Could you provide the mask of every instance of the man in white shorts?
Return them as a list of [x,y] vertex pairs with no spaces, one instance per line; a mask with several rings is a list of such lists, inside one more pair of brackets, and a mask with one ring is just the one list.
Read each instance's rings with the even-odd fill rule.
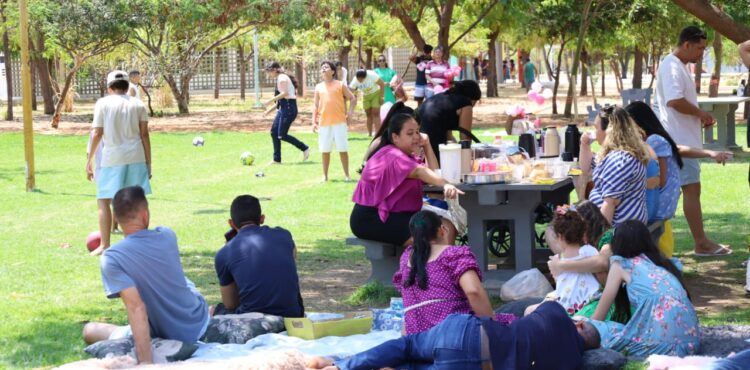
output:
[[[127,94],[130,86],[127,71],[112,71],[107,77],[109,95],[98,100],[95,106],[92,128],[94,137],[91,142],[91,148],[97,148],[103,140],[104,145],[101,155],[101,169],[96,177],[97,199],[99,210],[99,227],[101,234],[101,244],[91,255],[97,255],[110,246],[110,234],[112,222],[111,201],[117,191],[128,186],[141,186],[147,194],[151,193],[150,183],[151,173],[151,151],[148,127],[148,116],[144,104],[138,99]],[[93,178],[93,161],[95,150],[91,150],[87,155],[86,173],[90,182]]]
[[312,120],[313,130],[319,130],[319,149],[322,155],[323,173],[323,181],[328,181],[328,171],[330,163],[330,153],[334,143],[339,153],[346,181],[352,181],[349,174],[348,155],[347,127],[351,122],[357,99],[344,82],[336,80],[336,70],[333,62],[323,61],[320,72],[323,81],[316,86],[314,96],[314,103]]
[[424,100],[427,86],[427,82],[425,74],[426,63],[432,60],[431,55],[433,48],[430,44],[424,46],[422,53],[412,55],[410,58],[411,62],[415,64],[416,68],[415,92],[414,97],[418,104],[419,107]]
[[[693,78],[686,64],[702,60],[707,43],[707,34],[698,27],[688,26],[681,31],[677,48],[663,59],[657,72],[656,101],[656,111],[663,126],[678,145],[701,149],[703,145],[702,140],[703,128],[712,126],[716,121],[711,114],[699,108],[697,94]],[[700,197],[701,193],[700,170],[700,162],[695,158],[683,158],[683,166],[680,172],[681,187],[683,194],[683,210],[694,240],[694,253],[699,256],[716,256],[732,254],[730,247],[713,242],[706,236],[703,223]]]

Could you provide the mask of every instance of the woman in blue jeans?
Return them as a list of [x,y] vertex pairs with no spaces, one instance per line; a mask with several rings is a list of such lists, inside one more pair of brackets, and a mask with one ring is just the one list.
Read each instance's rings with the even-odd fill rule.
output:
[[392,340],[333,364],[317,357],[307,363],[307,367],[328,370],[365,370],[389,367],[400,369],[478,370],[491,368],[496,370],[511,369],[545,369],[568,370],[578,369],[582,363],[584,349],[598,348],[600,339],[597,331],[591,324],[581,321],[574,323],[558,302],[544,302],[530,314],[508,325],[470,315],[450,315],[441,323],[427,331]]
[[288,134],[289,128],[298,115],[296,100],[296,93],[297,83],[295,78],[285,73],[284,70],[278,62],[272,62],[267,65],[265,69],[269,77],[277,80],[275,96],[267,101],[265,105],[272,105],[264,114],[268,113],[275,108],[278,110],[271,129],[271,134],[274,148],[273,163],[277,164],[281,163],[281,140],[285,141],[293,145],[298,149],[303,152],[303,162],[309,158],[309,147],[299,140]]

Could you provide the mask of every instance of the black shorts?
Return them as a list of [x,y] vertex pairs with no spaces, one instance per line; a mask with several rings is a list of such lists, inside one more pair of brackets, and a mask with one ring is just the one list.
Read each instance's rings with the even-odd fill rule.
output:
[[379,241],[396,245],[402,245],[411,237],[409,229],[409,222],[411,218],[416,212],[390,212],[388,217],[385,223],[380,220],[377,208],[355,204],[350,217],[350,226],[352,231],[357,238]]

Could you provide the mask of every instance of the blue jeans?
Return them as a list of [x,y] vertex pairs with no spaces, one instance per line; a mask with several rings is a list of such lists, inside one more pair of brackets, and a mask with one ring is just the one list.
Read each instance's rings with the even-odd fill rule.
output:
[[734,355],[734,356],[722,359],[713,364],[711,368],[713,370],[739,370],[750,369],[750,348],[745,350]]
[[481,370],[482,366],[481,349],[481,320],[471,315],[459,315],[455,314],[449,316],[441,323],[427,331],[392,340],[341,361],[337,361],[335,365],[342,370],[373,369],[388,367],[399,369],[444,369]]
[[285,141],[293,145],[303,152],[309,147],[294,137],[287,134],[292,123],[296,118],[298,114],[296,100],[294,99],[283,99],[279,101],[279,108],[275,117],[271,130],[271,134],[274,148],[273,159],[276,162],[281,162],[281,140]]

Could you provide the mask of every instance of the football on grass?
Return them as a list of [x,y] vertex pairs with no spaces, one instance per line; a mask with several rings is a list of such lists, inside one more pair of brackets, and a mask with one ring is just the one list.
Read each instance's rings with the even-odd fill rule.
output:
[[198,136],[193,139],[192,144],[197,147],[203,147],[205,142],[203,137],[199,136]]

